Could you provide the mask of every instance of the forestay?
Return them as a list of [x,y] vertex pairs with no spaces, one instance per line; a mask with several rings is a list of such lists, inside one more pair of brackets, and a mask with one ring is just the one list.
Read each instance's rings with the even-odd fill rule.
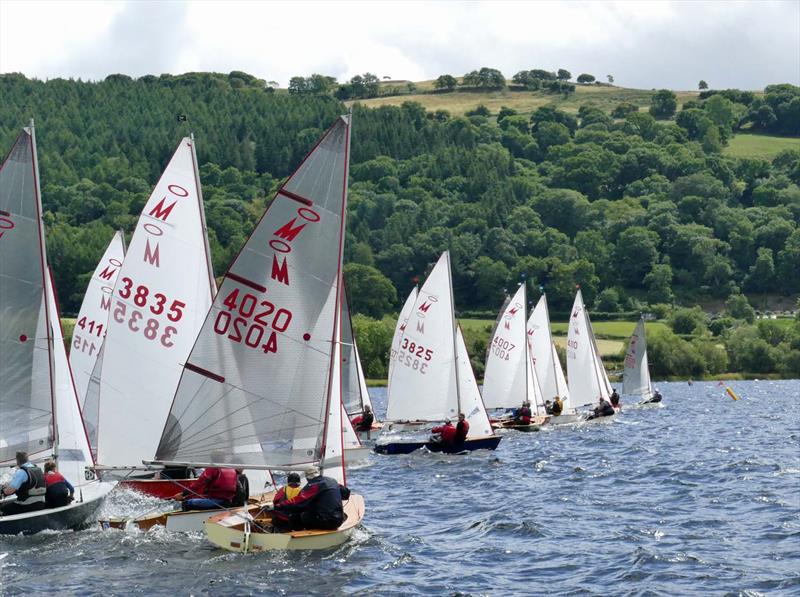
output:
[[552,337],[546,297],[543,293],[527,322],[528,342],[531,356],[543,396],[546,400],[553,400],[557,395],[562,399],[565,411],[571,409],[572,405],[569,398],[569,391]]
[[0,466],[14,462],[16,451],[25,451],[33,455],[51,450],[54,439],[52,364],[52,337],[49,322],[49,307],[45,298],[46,257],[39,191],[34,132],[32,126],[20,133],[0,169],[0,411]]
[[611,388],[597,348],[589,318],[582,300],[582,294],[579,288],[570,316],[568,337],[567,360],[567,368],[570,387],[572,406],[577,408],[598,402],[600,397],[609,399]]
[[201,195],[192,140],[184,137],[166,168],[143,210],[115,286],[104,347],[100,389],[97,451],[99,463],[108,466],[132,466],[154,456],[185,361],[211,304],[214,294],[214,280],[208,253]]
[[644,320],[640,319],[631,337],[624,361],[623,382],[623,394],[639,396],[643,398],[649,398],[653,395],[648,362]]
[[336,122],[276,195],[229,270],[186,363],[157,453],[157,459],[186,462],[216,462],[277,468],[298,467],[321,460],[324,449],[327,463],[341,454],[341,369],[339,311],[342,249],[348,164],[349,124],[344,116]]
[[418,288],[416,285],[409,294],[399,314],[392,340],[391,346],[390,357],[388,365],[388,376],[387,374],[388,384],[387,391],[391,393],[391,384],[393,367],[394,367],[402,336],[412,312],[418,295]]
[[401,336],[389,385],[387,419],[391,421],[415,420],[428,421],[440,421],[446,418],[455,418],[459,411],[455,361],[455,330],[450,275],[449,252],[445,251],[442,255],[419,291],[418,296]]
[[124,258],[124,241],[122,232],[117,230],[105,251],[90,280],[74,327],[69,358],[69,362],[74,376],[76,390],[82,405],[85,400],[87,388],[104,339],[104,334],[107,327],[115,282]]
[[461,410],[465,415],[470,426],[467,439],[481,438],[493,435],[490,421],[476,381],[466,346],[460,326],[457,326],[456,348],[457,354],[456,365],[458,369],[458,380]]

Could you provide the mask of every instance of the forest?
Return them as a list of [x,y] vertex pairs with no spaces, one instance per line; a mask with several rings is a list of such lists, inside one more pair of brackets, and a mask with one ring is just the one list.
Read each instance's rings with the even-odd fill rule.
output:
[[[697,304],[719,304],[718,314],[703,313],[691,328],[671,327],[689,344],[701,337],[709,353],[691,367],[676,363],[663,373],[696,376],[729,370],[800,373],[800,330],[784,325],[778,333],[756,325],[747,308],[763,307],[767,298],[793,306],[800,291],[800,149],[785,149],[772,158],[726,156],[722,149],[740,131],[798,135],[800,123],[800,87],[778,83],[759,93],[710,89],[680,106],[671,90],[654,91],[649,111],[621,103],[609,112],[587,102],[574,113],[547,104],[525,114],[503,107],[496,114],[481,106],[460,117],[445,110],[428,111],[416,102],[373,108],[353,105],[353,134],[345,274],[352,307],[366,327],[395,312],[442,250],[451,250],[457,310],[465,317],[494,318],[507,292],[525,280],[533,302],[546,290],[554,320],[567,314],[578,283],[596,319],[649,312],[668,319]],[[0,75],[0,146],[7,152],[20,127],[35,117],[49,255],[64,313],[76,313],[90,274],[116,228],[130,235],[149,192],[181,137],[195,133],[215,272],[221,276],[279,185],[344,107],[338,86],[330,84],[287,93],[237,70],[231,74],[194,73],[133,78],[116,74],[98,82],[55,79],[44,82],[16,74]],[[736,342],[767,354],[742,363],[739,350],[714,364],[714,348]],[[384,359],[377,348],[368,352],[369,374],[380,378]]]

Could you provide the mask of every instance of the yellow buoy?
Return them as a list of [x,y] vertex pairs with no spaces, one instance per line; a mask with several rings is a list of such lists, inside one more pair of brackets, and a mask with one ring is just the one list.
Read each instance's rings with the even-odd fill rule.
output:
[[726,390],[727,394],[735,401],[739,400],[739,398],[730,387],[727,387]]

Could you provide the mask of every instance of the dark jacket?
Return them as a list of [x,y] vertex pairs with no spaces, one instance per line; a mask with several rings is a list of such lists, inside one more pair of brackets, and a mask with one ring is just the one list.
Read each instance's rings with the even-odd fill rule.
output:
[[604,401],[601,406],[598,407],[598,416],[611,416],[615,414],[615,411],[612,405],[608,402]]
[[18,503],[23,503],[28,504],[45,501],[46,486],[46,482],[43,471],[38,466],[34,465],[29,466],[23,465],[22,469],[27,473],[27,480],[17,489],[16,494]]
[[334,478],[318,476],[308,481],[299,494],[292,499],[281,501],[275,505],[276,510],[289,513],[294,512],[307,512],[315,514],[322,522],[337,522],[341,524],[344,520],[343,501],[349,498],[351,490],[339,484]]
[[469,424],[466,419],[460,422],[456,425],[455,442],[463,442],[466,440],[469,430]]
[[560,416],[563,410],[563,403],[560,399],[558,400],[554,400],[551,407],[551,414],[555,416]]
[[374,416],[372,412],[364,412],[361,417],[361,420],[357,423],[356,428],[357,431],[366,431],[370,430],[374,421]]
[[527,406],[523,406],[517,411],[515,419],[515,423],[527,425],[530,424],[532,413],[531,409]]

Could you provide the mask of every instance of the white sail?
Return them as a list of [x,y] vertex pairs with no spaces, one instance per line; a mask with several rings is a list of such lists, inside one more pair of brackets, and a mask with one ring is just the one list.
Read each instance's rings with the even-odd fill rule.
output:
[[76,391],[83,405],[91,375],[98,357],[108,323],[114,287],[118,273],[124,259],[124,241],[121,230],[113,236],[91,278],[82,302],[73,332],[69,361],[75,380]]
[[355,361],[360,392],[362,402],[362,406],[369,406],[371,411],[374,413],[374,408],[373,408],[364,372],[361,363],[357,346],[357,343],[354,337],[353,343],[354,349]]
[[652,388],[649,371],[644,320],[640,319],[631,337],[624,361],[623,382],[623,394],[639,396],[643,398],[652,398]]
[[455,361],[455,334],[449,258],[449,252],[444,252],[419,291],[417,299],[400,338],[389,384],[387,420],[394,421],[407,420],[440,421],[446,418],[455,418],[459,411]]
[[530,351],[544,399],[552,401],[557,395],[562,399],[565,412],[571,408],[568,389],[552,336],[546,297],[542,295],[528,320],[527,328]]
[[460,326],[457,327],[456,348],[457,353],[456,364],[458,371],[458,380],[461,408],[470,426],[467,439],[476,439],[493,435],[490,421],[476,381],[466,346]]
[[526,311],[525,304],[526,298],[525,285],[520,285],[519,289],[505,307],[498,320],[489,348],[483,387],[483,399],[487,409],[521,407],[523,402],[530,400],[533,405],[540,402],[541,393],[538,389],[538,383],[529,365],[526,326]]
[[578,408],[598,402],[601,396],[608,401],[610,394],[610,384],[598,352],[590,321],[583,302],[580,289],[578,289],[572,310],[569,323],[567,357],[567,367],[571,397],[571,407]]
[[47,271],[34,133],[31,127],[23,129],[0,168],[0,466],[14,463],[16,451],[25,451],[33,456],[50,450],[55,439],[54,400],[52,377],[52,337],[45,291]]
[[80,410],[78,397],[67,357],[62,330],[55,298],[55,288],[50,274],[49,283],[46,293],[48,302],[48,310],[53,338],[54,387],[57,425],[57,445],[58,469],[74,486],[79,487],[87,482],[85,475],[85,468],[94,464],[90,450],[89,443]]
[[342,386],[343,404],[347,415],[351,416],[361,413],[366,405],[371,405],[358,353],[356,340],[354,336],[348,300],[342,301],[341,314],[342,344],[341,348],[342,370]]
[[212,302],[215,288],[208,252],[200,190],[192,141],[184,137],[166,168],[143,210],[115,286],[104,349],[99,403],[98,462],[108,466],[128,466],[140,464],[142,459],[151,459],[155,453],[185,361]]
[[[185,364],[157,453],[158,460],[203,463],[215,452],[214,462],[243,466],[250,465],[274,468],[300,468],[309,463],[338,461],[342,450],[341,327],[340,307],[342,258],[349,152],[349,119],[340,117],[280,189],[231,266]],[[342,472],[327,469],[326,473],[341,479]]]
[[391,385],[392,373],[404,330],[411,315],[418,296],[418,288],[416,285],[409,294],[399,314],[392,341],[391,346],[387,377],[388,383],[387,391],[391,392]]

